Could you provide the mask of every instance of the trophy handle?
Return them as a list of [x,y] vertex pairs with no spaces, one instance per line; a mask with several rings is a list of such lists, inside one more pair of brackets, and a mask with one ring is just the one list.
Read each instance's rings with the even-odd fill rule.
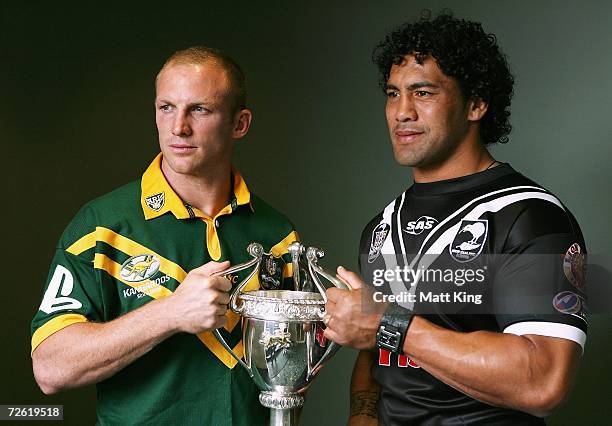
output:
[[[262,244],[257,243],[252,243],[247,247],[247,252],[254,258],[246,262],[231,267],[223,271],[213,274],[213,276],[224,276],[247,269],[255,265],[253,269],[245,279],[238,284],[232,292],[230,296],[229,308],[235,313],[240,314],[243,309],[243,306],[237,304],[237,299],[243,289],[259,269],[264,252]],[[220,329],[215,329],[211,332],[219,342],[244,369],[253,377],[253,374],[249,366],[236,355],[230,346],[226,343],[219,330]]]
[[253,373],[248,365],[237,356],[229,345],[225,341],[218,329],[213,329],[212,333],[219,342],[231,355],[248,373],[251,378],[255,378],[254,377]]
[[[326,270],[322,267],[318,265],[318,259],[324,256],[324,251],[314,247],[309,247],[306,253],[306,257],[310,274],[312,277],[315,284],[325,303],[327,303],[326,289],[323,285],[319,278],[319,275],[331,282],[335,287],[343,289],[350,289],[349,285],[342,280],[338,278],[332,273]],[[310,358],[308,361],[307,381],[313,378],[319,368],[326,362],[340,349],[341,345],[331,341],[330,344],[323,355],[315,365],[311,366]],[[322,310],[319,314],[321,319],[325,316],[326,312]]]
[[226,276],[230,274],[244,270],[256,265],[246,278],[237,285],[230,295],[230,300],[229,305],[230,309],[236,313],[240,314],[243,308],[242,305],[237,305],[237,299],[243,289],[259,269],[264,252],[262,244],[257,243],[251,243],[247,248],[247,252],[254,258],[239,265],[232,266],[223,271],[213,274],[215,276]]

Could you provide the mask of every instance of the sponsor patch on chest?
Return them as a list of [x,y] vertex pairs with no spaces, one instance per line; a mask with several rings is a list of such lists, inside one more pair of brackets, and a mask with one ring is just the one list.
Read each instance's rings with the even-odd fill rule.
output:
[[438,222],[438,220],[432,217],[428,216],[420,216],[417,220],[409,221],[403,231],[409,234],[414,235],[419,235],[425,231],[431,230]]

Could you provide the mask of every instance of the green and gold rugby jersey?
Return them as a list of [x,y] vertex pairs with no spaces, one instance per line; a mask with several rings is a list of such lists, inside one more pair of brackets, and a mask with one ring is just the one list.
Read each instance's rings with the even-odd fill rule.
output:
[[[189,271],[211,260],[220,261],[228,260],[234,265],[251,259],[246,250],[249,243],[256,241],[275,256],[284,256],[286,261],[281,274],[287,279],[292,273],[286,247],[298,237],[289,221],[259,198],[251,194],[239,173],[233,170],[234,199],[213,218],[184,203],[171,188],[161,170],[161,153],[147,169],[141,180],[130,183],[85,205],[62,234],[52,263],[42,303],[32,322],[32,351],[50,335],[73,323],[110,321],[151,301],[171,294]],[[210,333],[196,335],[180,333],[167,339],[152,350],[111,377],[97,384],[97,424],[255,425],[268,423],[268,410],[258,403],[258,391],[248,375]],[[221,332],[237,354],[243,354],[240,316],[229,311],[227,326]],[[247,277],[249,269],[231,277],[234,285]],[[245,290],[260,288],[257,273]]]

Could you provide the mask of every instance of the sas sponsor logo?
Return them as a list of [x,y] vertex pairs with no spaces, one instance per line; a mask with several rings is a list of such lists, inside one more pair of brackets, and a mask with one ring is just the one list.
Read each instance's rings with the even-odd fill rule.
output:
[[381,250],[390,230],[390,225],[383,222],[378,225],[372,232],[371,243],[368,256],[368,263],[372,263],[379,257]]
[[155,211],[160,211],[163,207],[165,203],[165,194],[166,193],[163,192],[149,196],[145,198],[146,205],[151,209]]
[[123,263],[120,272],[121,278],[128,282],[140,282],[148,279],[158,272],[160,265],[160,261],[154,255],[148,254],[139,254],[141,255],[132,256]]
[[586,290],[586,254],[582,253],[581,246],[577,243],[573,243],[568,249],[564,256],[563,265],[564,273],[569,282],[578,290],[584,293]]
[[553,305],[556,310],[562,313],[567,314],[577,314],[581,312],[584,304],[584,300],[579,296],[575,293],[568,291],[564,291],[557,294],[553,299]]
[[420,216],[417,220],[413,221],[409,221],[403,231],[409,234],[414,235],[419,235],[425,231],[431,230],[438,222],[438,220],[432,217],[428,216]]
[[474,259],[481,253],[488,234],[488,220],[464,220],[461,221],[458,231],[449,247],[449,251],[452,258],[459,262],[468,262]]

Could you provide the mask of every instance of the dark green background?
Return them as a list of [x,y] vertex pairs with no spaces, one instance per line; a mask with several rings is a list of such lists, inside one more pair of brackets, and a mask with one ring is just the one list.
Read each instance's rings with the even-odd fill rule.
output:
[[[327,249],[326,265],[356,267],[357,243],[363,225],[410,183],[410,171],[393,162],[384,119],[384,100],[377,87],[377,73],[369,59],[373,46],[386,32],[404,20],[418,17],[420,8],[452,7],[456,15],[483,22],[485,30],[496,34],[516,76],[516,93],[513,104],[511,142],[492,151],[500,158],[555,192],[579,219],[591,253],[610,254],[610,180],[612,88],[612,32],[609,25],[611,2],[516,1],[262,2],[165,2],[136,6],[126,3],[94,2],[89,5],[55,2],[0,6],[0,134],[3,156],[3,213],[2,348],[0,352],[0,403],[64,403],[66,423],[77,425],[94,423],[94,391],[92,387],[45,398],[37,388],[31,375],[29,322],[37,308],[54,247],[64,227],[83,203],[139,176],[157,152],[153,104],[153,78],[165,58],[174,50],[198,43],[219,47],[235,57],[247,73],[254,124],[247,140],[239,144],[236,162],[253,190],[292,218],[306,243]],[[591,319],[588,344],[576,385],[568,403],[549,422],[554,425],[607,423],[612,390],[610,315],[594,315]],[[344,348],[322,372],[310,390],[302,425],[337,425],[345,422],[348,411],[348,385],[355,352]]]

